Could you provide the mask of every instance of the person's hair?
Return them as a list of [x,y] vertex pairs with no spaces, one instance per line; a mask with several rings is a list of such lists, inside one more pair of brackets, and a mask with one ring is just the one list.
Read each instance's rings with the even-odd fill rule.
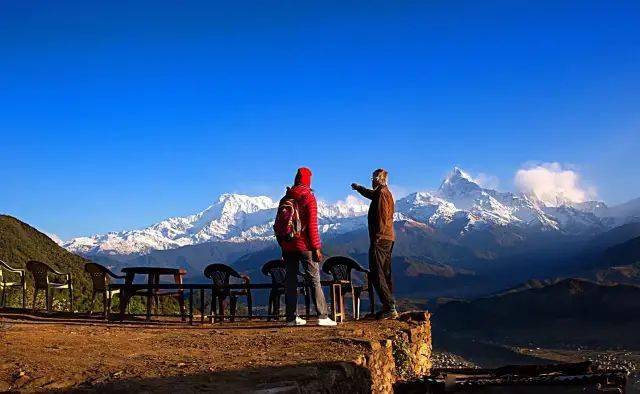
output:
[[387,186],[388,175],[387,171],[381,168],[378,169],[373,172],[373,176],[377,183],[381,185]]

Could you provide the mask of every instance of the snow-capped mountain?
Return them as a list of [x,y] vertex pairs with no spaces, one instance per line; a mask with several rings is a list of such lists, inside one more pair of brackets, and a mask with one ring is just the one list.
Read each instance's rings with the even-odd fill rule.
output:
[[[548,206],[533,195],[498,191],[481,187],[472,177],[459,168],[454,168],[436,191],[414,193],[396,201],[396,221],[415,222],[464,237],[467,233],[497,226],[506,227],[512,226],[539,231],[557,231],[569,234],[594,234],[629,221],[640,221],[640,204],[636,201],[610,208],[601,202],[594,201]],[[145,254],[153,250],[163,250],[215,241],[241,242],[272,239],[272,228],[277,202],[266,196],[254,197],[236,194],[223,194],[216,202],[200,213],[184,217],[170,218],[140,230],[123,231],[72,239],[63,245],[69,250],[81,254],[134,255]],[[341,234],[366,227],[366,214],[368,210],[368,202],[350,195],[346,200],[331,204],[319,200],[318,209],[320,231],[328,235]]]
[[[225,241],[240,242],[252,240],[272,239],[272,229],[277,203],[267,196],[255,197],[237,194],[224,194],[219,197],[218,201],[199,213],[184,217],[175,217],[167,219],[143,229],[117,232],[111,232],[106,234],[75,238],[65,243],[64,247],[73,252],[85,255],[100,254],[122,255],[145,254],[152,250],[165,250],[212,241]],[[320,227],[322,232],[342,233],[361,227],[365,222],[357,218],[366,214],[369,205],[351,195],[347,200],[331,204],[320,201],[318,205],[318,211]]]

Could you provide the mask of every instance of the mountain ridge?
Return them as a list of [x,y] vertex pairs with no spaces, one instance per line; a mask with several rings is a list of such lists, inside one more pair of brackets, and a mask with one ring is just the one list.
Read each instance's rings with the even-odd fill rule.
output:
[[[534,196],[522,193],[504,192],[481,187],[472,177],[456,166],[435,191],[422,191],[413,193],[397,200],[395,220],[427,225],[450,236],[462,238],[471,233],[493,228],[511,228],[537,232],[555,232],[594,235],[626,221],[640,221],[640,206],[633,201],[622,205],[624,209],[610,208],[598,201],[574,202],[556,206],[548,206]],[[172,217],[139,230],[129,230],[76,238],[66,242],[62,245],[72,252],[87,256],[98,255],[145,255],[154,250],[167,250],[214,241],[243,242],[273,240],[272,227],[277,202],[268,197],[226,193],[220,196],[217,201],[199,213],[182,217]],[[319,201],[318,210],[320,233],[330,236],[348,233],[366,226],[366,215],[369,205],[360,198],[350,195],[345,200],[334,203]],[[626,217],[608,216],[623,211]]]

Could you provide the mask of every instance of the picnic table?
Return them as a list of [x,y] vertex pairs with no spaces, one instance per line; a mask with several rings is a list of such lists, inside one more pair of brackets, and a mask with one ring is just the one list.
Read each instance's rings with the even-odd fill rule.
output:
[[[182,285],[183,281],[183,277],[186,273],[186,269],[180,268],[152,267],[139,266],[122,268],[121,270],[125,275],[125,285],[121,290],[120,315],[122,321],[126,308],[131,298],[136,295],[142,295],[147,297],[146,310],[147,308],[147,320],[151,320],[151,313],[152,303],[154,300],[157,308],[159,301],[159,297],[164,297],[168,296],[176,298],[179,303],[182,321],[185,321],[184,289],[180,286],[168,289],[163,289],[160,287],[160,276],[169,276],[173,278],[174,284],[178,285]],[[147,286],[144,288],[137,288],[132,287],[136,275],[147,275]],[[172,290],[163,292],[159,290]]]

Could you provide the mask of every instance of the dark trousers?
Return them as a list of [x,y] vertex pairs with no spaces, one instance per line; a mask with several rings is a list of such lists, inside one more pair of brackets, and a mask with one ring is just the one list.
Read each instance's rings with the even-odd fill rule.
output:
[[393,289],[391,267],[391,259],[394,242],[389,240],[378,240],[377,242],[372,241],[369,251],[369,265],[371,281],[383,307],[383,311],[388,311],[395,308],[395,300],[393,296]]
[[320,281],[319,264],[312,260],[312,254],[309,250],[305,252],[286,253],[282,254],[286,264],[285,289],[286,317],[287,321],[295,320],[297,315],[298,295],[298,275],[300,263],[302,264],[302,271],[306,285],[311,293],[311,297],[317,311],[319,318],[324,318],[328,317],[328,309]]

